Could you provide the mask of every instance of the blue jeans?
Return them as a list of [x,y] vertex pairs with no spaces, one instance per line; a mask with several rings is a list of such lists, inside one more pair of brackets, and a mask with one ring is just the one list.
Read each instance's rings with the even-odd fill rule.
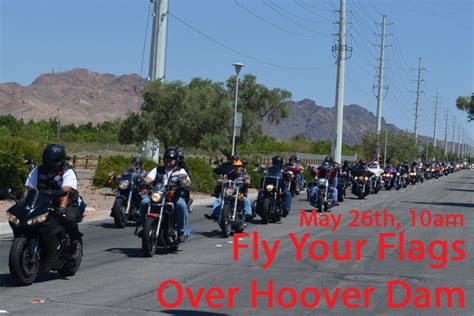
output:
[[[251,204],[249,198],[245,197],[243,201],[244,213],[246,215],[251,215],[252,213],[252,209]],[[220,211],[222,204],[222,200],[220,197],[215,200],[212,213],[214,215],[218,215]]]
[[[174,211],[175,219],[177,226],[178,233],[180,234],[184,233],[184,229],[188,227],[188,210],[187,205],[183,198],[179,197],[179,198],[174,200]],[[150,200],[149,196],[145,196],[142,200],[140,204],[140,209],[141,217],[144,224],[144,219],[146,212],[147,214],[147,209],[150,204]]]
[[[289,212],[291,211],[292,201],[292,197],[290,191],[286,189],[283,190],[284,195],[284,199],[285,209]],[[261,210],[263,206],[263,196],[264,192],[263,190],[258,193],[257,202],[257,209]]]
[[303,181],[302,175],[301,173],[297,173],[295,176],[296,189],[299,191],[301,189]]

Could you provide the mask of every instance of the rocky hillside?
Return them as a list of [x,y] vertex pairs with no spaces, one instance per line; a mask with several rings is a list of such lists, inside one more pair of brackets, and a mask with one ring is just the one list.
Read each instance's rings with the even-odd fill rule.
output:
[[60,108],[60,120],[65,123],[82,123],[91,122],[95,123],[105,121],[124,116],[129,111],[135,111],[140,107],[142,83],[138,75],[129,75],[117,76],[110,74],[101,74],[82,69],[76,69],[66,72],[44,74],[40,76],[31,84],[27,86],[23,86],[16,83],[10,83],[0,84],[0,115],[10,114],[18,118],[38,120],[57,116]]
[[[289,116],[277,125],[271,125],[264,122],[264,132],[269,135],[278,139],[291,139],[297,136],[302,135],[311,140],[326,140],[331,138],[335,129],[336,119],[336,107],[329,108],[317,105],[313,100],[305,99],[301,101],[290,104],[290,112]],[[364,108],[358,105],[346,105],[344,109],[343,143],[351,145],[357,144],[361,142],[362,136],[366,131],[375,131],[376,121],[376,116]],[[387,124],[389,129],[398,130],[397,127],[391,124]],[[384,129],[386,125],[384,119],[382,119],[382,128]]]

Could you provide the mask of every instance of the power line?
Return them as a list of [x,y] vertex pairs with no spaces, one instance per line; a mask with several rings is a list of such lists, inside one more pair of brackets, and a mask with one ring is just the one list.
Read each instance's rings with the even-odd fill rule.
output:
[[328,35],[312,29],[311,29],[290,18],[276,9],[270,4],[268,3],[264,0],[262,0],[263,3],[272,10],[276,13],[281,16],[298,26],[302,28],[311,32],[316,33],[322,35]]
[[[293,32],[279,26],[269,21],[257,14],[240,3],[236,0],[234,0],[234,3],[241,8],[256,18],[269,25],[273,27],[289,34],[297,36],[310,38],[321,37],[321,35],[307,35],[300,33]],[[329,35],[323,35],[326,36],[331,36]]]
[[309,22],[315,24],[334,24],[331,22],[325,22],[317,21],[303,17],[294,13],[275,3],[271,0],[269,0],[269,2],[271,5],[276,7],[290,15],[295,17],[301,20]]
[[[309,9],[309,6],[301,1],[299,2],[298,0],[294,0],[295,3],[302,8],[307,11],[314,15],[319,17],[330,22],[334,22],[332,20],[315,12],[311,9]],[[326,11],[330,11],[332,10],[328,10]]]
[[220,46],[225,48],[230,51],[242,56],[263,64],[277,68],[285,69],[290,70],[297,70],[302,71],[317,70],[322,69],[329,68],[334,66],[334,64],[316,67],[312,66],[308,67],[293,67],[272,63],[256,57],[251,56],[215,39],[196,28],[191,25],[182,19],[173,14],[171,12],[167,13],[172,17],[186,26],[190,29],[211,41]]

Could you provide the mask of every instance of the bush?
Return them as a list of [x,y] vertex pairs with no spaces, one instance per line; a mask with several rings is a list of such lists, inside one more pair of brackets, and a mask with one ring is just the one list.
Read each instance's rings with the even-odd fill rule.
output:
[[21,195],[24,189],[24,184],[30,171],[23,165],[24,155],[27,155],[34,159],[39,163],[43,146],[42,144],[18,138],[6,137],[0,137],[0,189],[11,188],[14,194],[17,196]]
[[213,168],[201,159],[192,157],[184,159],[187,165],[188,165],[190,177],[192,182],[192,190],[204,193],[212,193],[215,187],[216,182],[213,176]]
[[[109,178],[109,173],[112,172],[116,175],[128,170],[130,166],[131,157],[116,155],[101,160],[98,165],[95,172],[93,179],[93,185],[97,187],[116,187],[116,183],[108,183],[107,181]],[[147,160],[143,160],[143,169],[147,171],[151,171],[156,165],[153,161]]]
[[[192,182],[192,190],[205,193],[212,193],[215,186],[215,180],[213,177],[212,168],[205,162],[198,158],[186,158],[186,162],[189,168],[189,172]],[[130,168],[130,157],[120,156],[111,156],[100,161],[94,175],[93,184],[98,187],[116,187],[114,183],[108,185],[107,181],[109,178],[109,173],[113,171],[115,175],[122,173]],[[143,165],[143,169],[149,172],[157,166],[155,162],[148,160],[144,160]]]

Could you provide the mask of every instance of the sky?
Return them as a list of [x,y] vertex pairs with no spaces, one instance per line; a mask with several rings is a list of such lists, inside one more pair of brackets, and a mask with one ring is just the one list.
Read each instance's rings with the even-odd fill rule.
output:
[[[336,66],[331,47],[336,43],[339,0],[169,0],[169,15],[166,69],[166,80],[189,80],[195,76],[222,82],[235,73],[232,63],[239,61],[245,65],[241,74],[252,73],[258,81],[271,88],[283,88],[292,92],[293,100],[312,99],[319,105],[334,107],[336,86]],[[464,127],[474,139],[474,124],[465,122],[465,114],[455,109],[455,100],[459,95],[468,96],[474,91],[474,0],[347,0],[347,42],[353,53],[346,62],[344,103],[361,105],[376,114],[376,101],[374,88],[379,65],[382,15],[387,15],[385,50],[383,117],[400,128],[414,131],[414,119],[418,60],[422,58],[422,78],[419,122],[421,135],[433,136],[435,95],[439,94],[437,138],[444,139],[446,109],[449,109],[448,140],[452,139],[454,115],[456,119],[456,141],[458,124],[462,119]],[[151,26],[151,18],[147,29],[150,0],[0,0],[0,83],[13,82],[28,86],[38,76],[44,73],[82,68],[101,73],[110,73],[118,75],[134,73],[147,77]]]

